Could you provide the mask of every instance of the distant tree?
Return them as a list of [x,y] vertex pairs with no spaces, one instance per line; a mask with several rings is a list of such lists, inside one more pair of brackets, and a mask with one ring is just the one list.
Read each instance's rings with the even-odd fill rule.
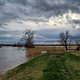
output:
[[80,38],[76,40],[75,39],[76,46],[76,50],[79,51],[80,49]]
[[64,46],[66,50],[68,50],[68,46],[70,46],[72,39],[71,40],[71,35],[69,35],[69,31],[66,30],[65,32],[61,32],[59,36],[59,43],[63,46]]
[[30,48],[34,47],[33,40],[33,35],[34,35],[32,30],[27,29],[29,30],[24,31],[24,35],[22,37],[20,41],[20,43],[25,45],[25,47]]

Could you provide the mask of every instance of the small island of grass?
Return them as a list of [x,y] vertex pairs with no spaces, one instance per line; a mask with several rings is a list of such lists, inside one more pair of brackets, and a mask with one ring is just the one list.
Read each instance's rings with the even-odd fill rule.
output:
[[80,80],[80,56],[77,56],[68,52],[63,52],[65,53],[48,53],[42,54],[36,57],[35,57],[29,61],[11,70],[6,73],[3,79],[4,80]]

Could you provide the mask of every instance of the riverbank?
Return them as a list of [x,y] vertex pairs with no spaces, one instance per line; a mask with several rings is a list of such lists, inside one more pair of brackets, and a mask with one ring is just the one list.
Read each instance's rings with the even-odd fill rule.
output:
[[9,70],[10,70],[23,63],[27,61],[28,61],[28,57],[25,55],[28,53],[25,53],[24,48],[20,48],[22,49],[15,47],[4,47],[0,48],[0,71],[1,77],[3,73],[4,74]]
[[6,73],[3,79],[4,80],[80,80],[80,56],[77,56],[73,54],[68,52],[63,52],[65,53],[49,53],[41,54],[36,57],[35,57],[31,60],[11,70]]

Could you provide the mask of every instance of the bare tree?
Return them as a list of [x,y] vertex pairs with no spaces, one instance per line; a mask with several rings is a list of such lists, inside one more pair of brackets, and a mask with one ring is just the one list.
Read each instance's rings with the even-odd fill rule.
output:
[[80,39],[76,39],[78,40],[75,40],[76,46],[76,50],[79,51],[80,49]]
[[30,48],[34,47],[33,42],[33,35],[34,35],[32,30],[31,30],[27,29],[29,30],[24,31],[24,34],[19,42],[20,43],[25,45],[25,47]]
[[71,36],[69,35],[69,31],[66,30],[66,32],[61,32],[59,36],[59,43],[63,46],[64,46],[67,51],[68,49],[69,44],[70,46],[71,40]]

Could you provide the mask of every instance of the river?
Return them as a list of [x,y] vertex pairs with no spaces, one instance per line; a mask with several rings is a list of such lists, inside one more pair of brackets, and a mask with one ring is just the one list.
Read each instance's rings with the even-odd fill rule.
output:
[[25,62],[29,60],[27,56],[25,55],[27,54],[24,48],[10,47],[3,47],[1,48],[0,49],[0,74],[4,74],[5,73],[9,70]]

